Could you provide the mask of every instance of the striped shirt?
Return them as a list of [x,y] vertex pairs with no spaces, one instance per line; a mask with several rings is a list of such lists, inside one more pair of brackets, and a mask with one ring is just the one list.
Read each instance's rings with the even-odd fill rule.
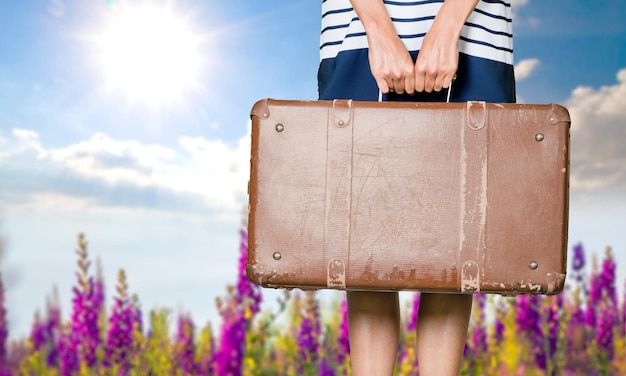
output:
[[[513,47],[511,6],[508,1],[494,0],[481,0],[466,21],[461,33],[459,45],[459,51],[468,55],[497,61],[509,64],[513,64]],[[364,27],[353,9],[349,0],[323,0],[322,5],[322,28],[320,42],[320,54],[321,60],[336,57],[339,52],[343,51],[367,48],[367,40]],[[430,28],[444,0],[426,0],[422,1],[400,0],[393,1],[385,0],[384,4],[398,34],[409,51],[420,51],[423,38]]]
[[[490,102],[515,102],[515,83],[513,65],[513,42],[511,4],[509,0],[480,0],[467,19],[461,31],[459,43],[459,58],[456,80],[451,95],[451,101],[483,100]],[[322,0],[322,15],[320,45],[320,64],[318,72],[318,83],[319,99],[325,100],[334,99],[377,100],[378,88],[369,68],[367,35],[363,26],[349,0]],[[414,60],[419,53],[423,41],[442,5],[443,0],[382,0],[399,36]],[[431,93],[417,93],[411,96],[392,93],[386,96],[386,100],[437,101],[445,100],[445,92]]]

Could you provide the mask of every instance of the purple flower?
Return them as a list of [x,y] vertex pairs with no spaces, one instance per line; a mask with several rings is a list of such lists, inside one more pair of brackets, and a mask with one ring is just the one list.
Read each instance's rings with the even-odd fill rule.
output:
[[500,344],[504,338],[505,327],[504,323],[504,319],[507,314],[508,309],[506,304],[499,300],[496,310],[496,315],[494,321],[494,339],[496,344]]
[[6,348],[8,336],[8,330],[6,316],[5,300],[4,287],[2,279],[2,275],[0,273],[0,373],[5,371],[4,367],[7,363],[7,348]]
[[327,363],[326,359],[322,358],[319,365],[318,376],[336,376],[336,373],[334,369]]
[[30,338],[35,351],[42,351],[46,353],[46,364],[49,366],[55,366],[57,363],[57,358],[56,337],[57,337],[60,325],[60,312],[57,306],[49,306],[47,317],[42,319],[38,311],[35,316],[35,321],[31,330]]
[[620,333],[622,337],[626,336],[626,279],[624,282],[624,296],[622,299],[622,324],[620,328]]
[[340,304],[340,311],[341,319],[339,329],[338,344],[339,342],[339,350],[336,355],[336,359],[339,364],[343,363],[343,362],[350,353],[349,333],[348,316],[347,301],[344,297]]
[[66,327],[63,331],[59,338],[57,342],[57,346],[59,357],[59,364],[60,372],[62,376],[72,376],[78,369],[78,363],[77,352],[75,344],[71,337],[71,330]]
[[574,272],[578,272],[582,270],[584,268],[585,264],[585,252],[582,243],[577,243],[573,248],[572,268]]
[[541,323],[540,308],[541,298],[537,296],[522,295],[517,298],[516,303],[517,320],[516,321],[518,332],[527,340],[530,347],[530,353],[534,356],[536,365],[543,369],[546,367],[545,360],[543,345],[543,333],[541,327]]
[[301,321],[300,327],[296,335],[296,339],[299,347],[300,356],[303,361],[310,360],[314,360],[317,356],[318,345],[317,340],[314,334],[314,325],[310,317],[305,316]]
[[501,343],[504,337],[505,326],[502,320],[498,318],[495,320],[494,327],[494,338],[497,344]]
[[194,331],[194,325],[192,319],[186,315],[178,317],[177,327],[176,342],[175,346],[177,367],[186,375],[197,375],[197,366],[194,359],[195,354]]
[[61,316],[60,309],[57,303],[54,303],[48,307],[48,314],[46,322],[47,342],[47,347],[48,349],[46,361],[48,366],[53,366],[57,365],[58,359],[58,351],[56,345],[56,339],[60,333],[61,327]]
[[231,301],[227,306],[220,309],[220,313],[223,319],[223,322],[220,333],[220,341],[219,348],[215,355],[215,373],[218,375],[240,375],[242,372],[242,364],[245,348],[246,318],[244,312]]
[[34,351],[38,351],[47,344],[47,327],[45,322],[41,319],[39,311],[36,311],[35,317],[33,325],[31,329],[30,339],[31,339],[33,346]]
[[240,304],[248,304],[248,307],[253,314],[259,313],[260,305],[262,298],[262,294],[260,286],[251,283],[247,276],[246,270],[248,247],[248,238],[247,234],[244,230],[240,230],[240,252],[237,287],[237,302]]
[[556,353],[559,330],[560,314],[562,306],[562,295],[557,295],[544,298],[544,302],[546,302],[544,314],[544,319],[546,327],[546,332],[544,336],[544,351],[538,355],[540,364],[544,364],[544,369],[548,361],[553,362]]
[[245,336],[248,325],[253,319],[255,314],[259,312],[262,298],[260,286],[252,284],[247,277],[246,270],[248,247],[248,239],[246,231],[240,230],[240,252],[237,283],[235,291],[229,291],[229,296],[226,302],[220,304],[220,313],[223,319],[220,335],[220,344],[215,356],[215,372],[220,375],[237,375],[241,373],[243,356],[245,352],[246,337]]
[[77,251],[79,258],[78,262],[79,270],[76,274],[78,279],[78,286],[73,287],[73,305],[71,318],[70,331],[67,335],[68,342],[65,351],[75,352],[80,362],[84,362],[89,367],[95,366],[96,360],[96,353],[100,343],[100,330],[98,324],[102,296],[96,282],[88,273],[91,262],[88,258],[87,244],[82,233],[78,237],[79,248]]
[[593,329],[596,325],[596,306],[600,303],[602,296],[602,291],[600,282],[600,278],[595,267],[594,267],[591,275],[589,281],[589,293],[587,297],[587,303],[585,313],[585,322],[588,328]]
[[321,335],[321,327],[319,317],[319,309],[317,300],[315,298],[315,292],[307,292],[304,308],[303,317],[301,324],[296,336],[297,342],[299,346],[300,356],[303,362],[317,362],[319,351],[319,339]]
[[[568,338],[568,346],[570,349],[574,347],[574,343],[577,339],[576,337],[582,334],[584,337],[585,329],[584,331],[585,321],[585,313],[578,302],[576,300],[572,308],[571,318],[567,328]],[[583,337],[581,342],[585,342]]]
[[617,298],[615,286],[615,275],[616,265],[611,252],[611,248],[607,246],[605,257],[602,264],[602,268],[599,277],[599,287],[601,296],[605,296],[609,299],[613,306],[613,307],[617,307]]
[[237,375],[241,373],[243,358],[245,351],[247,325],[253,320],[255,314],[259,312],[262,298],[261,287],[250,283],[246,271],[246,265],[248,258],[248,235],[243,229],[239,233],[241,237],[239,245],[239,260],[237,282],[237,286],[234,291],[230,290],[228,300],[220,304],[219,310],[223,320],[222,327],[220,331],[220,343],[215,355],[215,373],[219,375]]
[[611,304],[607,301],[600,304],[596,330],[596,339],[598,346],[604,353],[608,360],[612,361],[614,357],[613,325],[614,323],[614,311]]
[[131,300],[128,295],[128,287],[124,270],[120,268],[118,275],[117,295],[114,299],[114,303],[111,316],[109,320],[109,325],[106,342],[104,350],[104,358],[103,363],[105,367],[110,367],[116,365],[123,369],[128,369],[130,366],[130,359],[133,342],[134,308]]
[[474,356],[479,356],[480,354],[484,354],[487,350],[487,331],[483,324],[485,320],[485,313],[486,295],[482,294],[475,294],[474,297],[477,303],[478,313],[477,325],[474,326],[472,336],[472,344]]
[[567,333],[567,353],[564,358],[565,362],[565,369],[571,371],[571,374],[589,374],[588,370],[589,362],[587,358],[587,347],[589,343],[585,321],[586,311],[582,308],[579,296],[579,290],[576,290],[571,308],[571,317],[566,329]]

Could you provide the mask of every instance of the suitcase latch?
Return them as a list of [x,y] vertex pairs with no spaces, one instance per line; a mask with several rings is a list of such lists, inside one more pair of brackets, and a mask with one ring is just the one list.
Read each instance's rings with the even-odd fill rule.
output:
[[327,287],[332,288],[346,288],[345,275],[345,264],[343,261],[334,259],[330,261],[328,265],[327,276]]
[[352,113],[352,100],[334,100],[332,109],[334,121],[339,128],[343,128],[349,125],[351,121]]
[[482,129],[485,125],[486,121],[486,102],[482,101],[467,101],[467,124],[470,129],[474,130],[478,130]]

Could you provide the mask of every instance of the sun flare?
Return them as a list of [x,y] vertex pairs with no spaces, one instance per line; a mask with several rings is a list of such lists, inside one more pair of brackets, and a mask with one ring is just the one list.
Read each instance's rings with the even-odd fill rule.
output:
[[201,67],[200,38],[191,31],[188,22],[166,7],[146,6],[134,8],[125,6],[114,9],[107,29],[99,40],[100,62],[109,90],[123,90],[130,100],[158,106],[179,100],[188,92],[198,88]]

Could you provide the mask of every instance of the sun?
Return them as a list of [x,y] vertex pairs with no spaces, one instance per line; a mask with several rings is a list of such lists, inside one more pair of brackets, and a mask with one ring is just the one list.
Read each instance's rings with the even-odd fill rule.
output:
[[131,101],[157,106],[165,105],[182,99],[185,94],[200,87],[201,60],[200,47],[201,37],[191,31],[189,21],[174,13],[170,7],[150,5],[135,7],[121,5],[113,9],[108,20],[108,27],[98,39],[99,64],[106,80],[107,90],[124,92]]

